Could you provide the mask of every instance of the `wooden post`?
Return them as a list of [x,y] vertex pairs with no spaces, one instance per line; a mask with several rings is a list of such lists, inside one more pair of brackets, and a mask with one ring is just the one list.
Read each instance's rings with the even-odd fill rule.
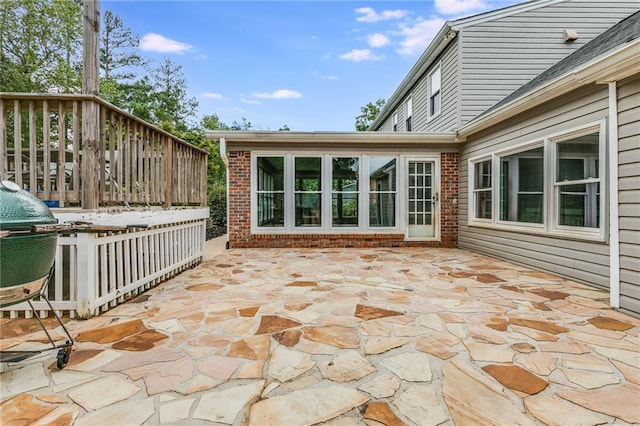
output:
[[[99,171],[99,142],[100,134],[99,117],[99,103],[94,100],[84,100],[82,106],[82,209],[96,210],[99,206],[100,196],[96,177]],[[83,0],[83,94],[99,96],[98,53],[99,21],[99,0]]]
[[163,207],[168,210],[173,204],[173,167],[172,161],[173,163],[174,150],[173,152],[174,145],[174,141],[169,136],[164,136],[164,141],[165,147],[163,151],[164,159],[164,200]]

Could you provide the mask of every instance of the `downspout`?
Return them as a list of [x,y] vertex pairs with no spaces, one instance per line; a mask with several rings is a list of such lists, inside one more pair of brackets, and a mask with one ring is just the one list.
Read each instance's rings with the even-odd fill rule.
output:
[[226,138],[222,137],[219,140],[219,148],[220,156],[222,160],[225,165],[226,171],[225,176],[226,174],[226,218],[227,222],[226,227],[227,239],[227,243],[226,248],[229,249],[229,186],[229,160],[227,154]]
[[620,308],[620,272],[619,223],[619,203],[618,180],[618,121],[617,98],[617,86],[615,81],[608,83],[609,93],[609,130],[608,134],[609,144],[609,150],[608,154],[609,158],[609,219],[610,269],[610,305],[615,308]]

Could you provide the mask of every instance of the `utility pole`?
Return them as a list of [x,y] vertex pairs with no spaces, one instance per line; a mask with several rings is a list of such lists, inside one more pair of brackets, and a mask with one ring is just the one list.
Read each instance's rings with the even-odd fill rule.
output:
[[[99,173],[100,112],[100,104],[92,99],[84,99],[82,105],[82,209],[95,210],[99,208],[99,181],[105,179]],[[99,64],[98,60],[99,18],[99,0],[83,0],[83,75],[82,94],[99,96]]]

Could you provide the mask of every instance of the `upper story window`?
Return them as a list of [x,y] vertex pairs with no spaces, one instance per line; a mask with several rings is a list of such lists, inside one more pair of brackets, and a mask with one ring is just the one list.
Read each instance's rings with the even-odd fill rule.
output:
[[439,63],[431,72],[428,76],[428,83],[429,105],[429,119],[437,115],[441,112],[441,66]]
[[[516,150],[492,154],[490,160],[486,155],[469,161],[469,221],[479,225],[527,229],[531,232],[542,232],[580,238],[603,240],[605,236],[603,222],[605,205],[601,178],[604,174],[605,142],[604,122],[557,136],[550,137]],[[498,173],[494,177],[492,171]]]
[[410,98],[406,101],[405,110],[406,108],[406,118],[405,122],[406,126],[405,125],[407,133],[408,132],[412,131],[412,97],[408,97]]
[[398,117],[397,112],[394,112],[392,119],[393,126],[392,128],[394,132],[397,132],[398,124]]

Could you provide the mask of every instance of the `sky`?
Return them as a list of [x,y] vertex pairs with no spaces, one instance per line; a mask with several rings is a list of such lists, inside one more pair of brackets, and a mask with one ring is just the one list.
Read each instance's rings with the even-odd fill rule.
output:
[[168,57],[181,66],[188,85],[188,95],[199,101],[198,116],[217,114],[222,122],[229,124],[246,119],[258,130],[277,130],[286,124],[292,131],[354,131],[356,117],[367,103],[389,98],[446,21],[520,3],[524,0],[457,0],[369,1],[317,0],[281,1],[208,0],[190,1],[162,0],[101,0],[101,11],[109,10],[123,19],[123,24],[139,36],[143,56],[157,63]]

